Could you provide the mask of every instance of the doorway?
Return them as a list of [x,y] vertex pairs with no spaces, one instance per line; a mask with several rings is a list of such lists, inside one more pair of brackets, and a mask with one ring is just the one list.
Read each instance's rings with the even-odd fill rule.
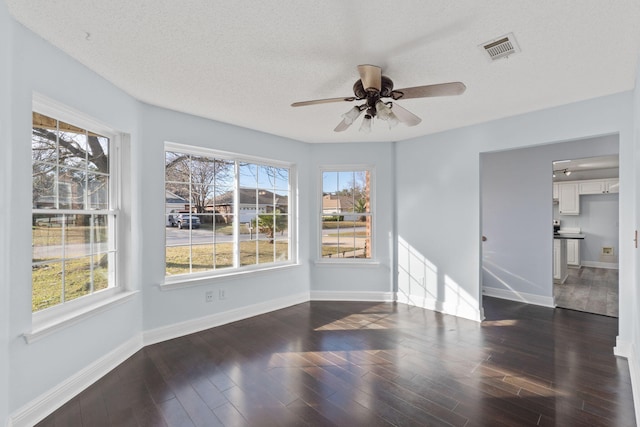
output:
[[619,173],[619,159],[617,155],[573,159],[562,159],[553,161],[553,224],[554,230],[553,279],[553,293],[556,306],[576,310],[614,317],[618,317],[619,293],[618,263]]
[[[556,307],[553,278],[553,250],[554,240],[552,222],[555,217],[552,207],[552,161],[568,159],[580,159],[613,155],[617,157],[619,149],[619,135],[614,134],[569,141],[508,150],[480,153],[480,206],[481,236],[487,237],[481,244],[481,278],[483,295],[550,307]],[[598,196],[583,194],[577,203],[589,210],[592,206],[588,199]],[[605,268],[600,264],[587,265],[582,261],[582,268],[576,270],[584,275],[592,268]],[[562,215],[560,218],[565,227],[573,225],[569,219],[576,217]],[[581,277],[582,281],[594,279],[600,272],[595,270],[593,277]],[[570,179],[578,178],[581,174],[571,171]],[[601,241],[599,248],[611,246]],[[618,229],[618,217],[613,224]],[[613,253],[618,253],[617,241]],[[582,260],[588,260],[584,252]]]

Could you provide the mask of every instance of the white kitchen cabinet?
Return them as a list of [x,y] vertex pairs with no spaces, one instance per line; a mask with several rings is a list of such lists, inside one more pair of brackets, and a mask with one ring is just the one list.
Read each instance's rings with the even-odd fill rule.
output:
[[582,195],[597,194],[601,194],[605,192],[605,182],[602,180],[588,180],[579,182],[579,194]]
[[580,255],[580,240],[576,239],[568,239],[567,242],[567,264],[573,266],[581,266]]
[[579,194],[579,186],[577,182],[572,182],[570,183],[559,183],[558,189],[559,203],[559,211],[560,215],[579,215],[580,211]]
[[608,179],[604,180],[604,192],[607,193],[619,193],[619,178],[614,178],[612,179]]
[[559,194],[559,189],[558,191],[559,184],[557,183],[553,183],[553,200],[558,200]]

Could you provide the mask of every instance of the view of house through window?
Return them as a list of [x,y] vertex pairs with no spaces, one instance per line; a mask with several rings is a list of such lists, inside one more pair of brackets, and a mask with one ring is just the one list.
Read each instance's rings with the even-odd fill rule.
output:
[[345,258],[361,258],[370,259],[372,255],[372,217],[370,193],[371,189],[371,172],[367,170],[353,170],[349,171],[322,171],[322,210],[321,221],[322,227],[321,250],[322,258],[340,259]]
[[110,188],[112,168],[110,164],[111,140],[107,137],[35,112],[32,117],[32,306],[34,312],[51,307],[115,286],[115,216]]
[[291,221],[289,205],[290,197],[290,168],[266,163],[256,163],[216,156],[216,153],[195,155],[175,149],[165,151],[166,276],[180,275],[286,262],[291,259],[290,225]]

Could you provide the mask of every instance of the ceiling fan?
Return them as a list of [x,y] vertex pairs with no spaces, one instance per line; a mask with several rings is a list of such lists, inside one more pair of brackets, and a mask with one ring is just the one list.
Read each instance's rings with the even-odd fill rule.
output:
[[354,96],[296,102],[290,105],[295,107],[336,102],[348,102],[366,100],[363,104],[355,106],[346,113],[342,115],[343,119],[333,131],[340,132],[346,130],[363,112],[365,115],[360,130],[366,132],[371,132],[371,124],[374,117],[387,121],[390,128],[401,122],[409,126],[414,126],[420,123],[422,119],[395,103],[382,101],[382,98],[390,98],[394,100],[428,97],[460,95],[466,90],[466,86],[460,82],[454,82],[412,87],[393,90],[393,80],[381,74],[381,67],[366,64],[357,66],[360,77],[353,86]]

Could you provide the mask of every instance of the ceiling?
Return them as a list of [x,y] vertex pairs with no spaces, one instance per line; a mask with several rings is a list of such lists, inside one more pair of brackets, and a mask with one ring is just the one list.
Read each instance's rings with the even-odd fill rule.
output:
[[[558,160],[553,162],[553,168],[554,174],[553,181],[569,181],[585,179],[610,178],[615,178],[619,176],[619,155],[614,155],[575,159],[566,159]],[[568,175],[563,173],[564,170],[572,172]]]
[[[527,1],[497,0],[415,0],[399,2],[382,1],[306,0],[248,1],[194,0],[186,2],[163,0],[5,0],[14,18],[135,98],[147,103],[307,142],[396,141],[633,89],[640,44],[640,0]],[[292,108],[291,102],[322,98],[351,96],[353,83],[358,79],[357,64],[377,64],[398,88],[462,80],[468,88],[462,96],[398,100],[399,104],[424,119],[415,127],[398,126],[390,131],[384,122],[376,121],[370,134],[358,132],[359,122],[341,134],[332,131],[353,103],[338,103]],[[486,57],[480,45],[513,31],[521,52],[493,62]]]

